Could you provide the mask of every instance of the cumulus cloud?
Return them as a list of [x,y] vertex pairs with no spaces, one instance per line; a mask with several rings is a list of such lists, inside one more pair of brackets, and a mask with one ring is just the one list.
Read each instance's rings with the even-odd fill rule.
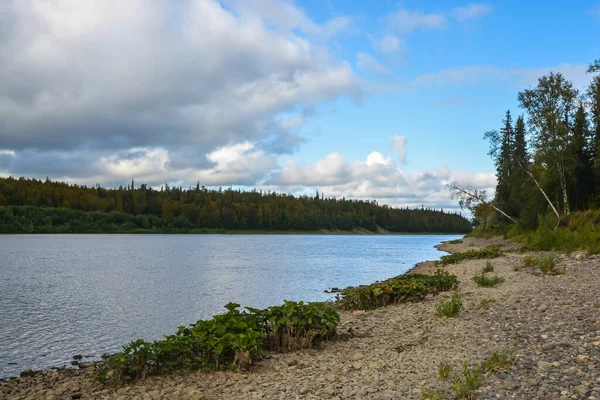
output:
[[326,39],[344,30],[351,23],[347,17],[338,17],[320,24],[314,22],[290,2],[260,0],[242,1],[191,0],[183,2],[155,1],[28,0],[0,2],[0,142],[4,149],[39,157],[30,161],[32,166],[48,159],[88,157],[89,165],[133,149],[161,149],[168,154],[171,163],[193,166],[216,148],[246,141],[265,144],[267,152],[291,153],[303,140],[299,132],[308,115],[283,119],[280,115],[295,109],[300,103],[306,107],[347,95],[356,98],[362,94],[362,85],[347,62],[334,58],[327,50]]
[[464,22],[473,19],[479,18],[491,13],[493,9],[492,6],[487,3],[471,3],[464,6],[454,8],[451,11],[452,16],[459,22]]
[[357,53],[357,59],[356,63],[358,68],[363,71],[372,72],[380,75],[389,73],[392,71],[387,67],[380,63],[372,56],[362,52]]
[[[430,207],[443,207],[449,209],[456,209],[456,204],[450,197],[445,185],[451,181],[456,181],[465,186],[469,185],[493,193],[496,183],[495,173],[491,172],[481,172],[457,171],[444,166],[434,170],[406,173],[393,159],[373,150],[364,160],[347,161],[341,154],[331,153],[312,165],[299,165],[291,160],[264,182],[266,188],[282,190],[306,190],[306,187],[316,187],[327,196],[366,199],[376,199],[382,203],[398,206],[418,207],[422,205]],[[402,136],[393,136],[394,147],[399,143],[406,144]]]

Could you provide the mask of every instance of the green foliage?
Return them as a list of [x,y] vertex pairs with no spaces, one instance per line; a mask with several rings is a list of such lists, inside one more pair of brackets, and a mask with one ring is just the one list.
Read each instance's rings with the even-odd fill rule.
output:
[[462,370],[459,372],[455,372],[451,388],[454,392],[457,399],[461,399],[472,400],[476,399],[476,393],[482,384],[482,372],[480,366],[469,367],[468,363],[465,360],[462,365]]
[[461,262],[465,260],[474,259],[491,259],[499,257],[505,253],[497,246],[489,246],[480,250],[476,250],[472,249],[465,252],[460,252],[447,255],[441,257],[441,259],[436,263],[439,265],[444,265],[455,264]]
[[72,185],[64,183],[31,179],[0,178],[0,232],[9,233],[165,232],[214,232],[218,230],[293,230],[304,231],[361,229],[376,232],[381,228],[394,232],[440,232],[467,233],[471,231],[470,221],[458,214],[423,208],[410,210],[380,205],[373,201],[327,198],[320,196],[294,196],[269,192],[226,189],[210,190],[199,185],[188,189],[165,186],[157,190],[145,185],[113,189]]
[[550,275],[560,275],[564,274],[564,269],[558,266],[556,262],[556,257],[552,254],[539,254],[535,255],[526,255],[523,260],[522,268],[530,268],[534,267],[538,268],[542,273]]
[[514,351],[510,351],[502,350],[504,351],[495,350],[491,356],[487,359],[482,362],[481,366],[483,370],[487,373],[495,372],[499,371],[504,370],[511,366],[515,363],[515,358]]
[[446,243],[450,244],[462,244],[463,242],[463,240],[461,239],[454,239],[456,240],[451,240]]
[[479,286],[484,287],[493,287],[499,284],[504,282],[506,280],[502,277],[500,277],[495,275],[491,276],[485,275],[485,274],[482,269],[482,273],[476,275],[472,278],[475,283]]
[[309,303],[285,301],[284,305],[271,307],[264,310],[248,308],[248,312],[239,312],[240,304],[230,303],[226,305],[227,312],[215,316],[209,320],[200,320],[188,327],[180,327],[176,333],[154,342],[147,342],[141,339],[124,346],[122,351],[112,356],[108,361],[108,370],[100,371],[100,378],[108,379],[109,375],[119,382],[126,382],[144,378],[150,375],[165,374],[183,370],[214,369],[247,369],[253,361],[263,356],[265,350],[293,350],[312,347],[319,342],[335,336],[340,315],[333,309],[321,303]]
[[496,300],[493,298],[488,298],[482,299],[479,304],[479,308],[482,309],[487,309],[492,305],[490,304],[495,303]]
[[495,271],[494,270],[494,268],[492,264],[488,261],[485,266],[482,270],[483,273],[487,273]]
[[450,375],[452,368],[451,364],[447,363],[442,363],[439,365],[438,372],[439,378],[442,380],[447,380],[450,376]]
[[444,399],[444,392],[439,390],[435,390],[428,387],[422,387],[421,390],[421,398],[424,400],[440,400]]
[[458,284],[457,276],[440,274],[432,276],[420,274],[409,274],[395,277],[379,283],[375,283],[367,286],[351,287],[344,289],[338,297],[338,303],[342,308],[355,310],[360,309],[366,310],[397,303],[420,300],[424,298],[427,294],[436,294],[440,292],[451,290],[456,288]]
[[457,315],[463,308],[463,304],[462,299],[460,293],[455,291],[452,296],[450,300],[443,300],[439,302],[436,306],[436,315],[440,317],[446,317],[451,318]]

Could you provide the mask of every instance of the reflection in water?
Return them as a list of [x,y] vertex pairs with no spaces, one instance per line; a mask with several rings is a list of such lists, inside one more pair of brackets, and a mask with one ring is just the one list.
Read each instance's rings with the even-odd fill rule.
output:
[[379,236],[332,235],[4,235],[0,237],[0,377],[14,375],[26,368],[40,369],[63,364],[75,354],[98,356],[104,352],[118,350],[121,345],[138,338],[155,339],[175,331],[178,326],[188,324],[223,311],[223,306],[230,301],[259,308],[281,303],[284,299],[318,301],[330,298],[325,289],[373,282],[403,273],[417,262],[437,258],[442,254],[432,247],[440,241],[458,237],[450,235],[401,235]]

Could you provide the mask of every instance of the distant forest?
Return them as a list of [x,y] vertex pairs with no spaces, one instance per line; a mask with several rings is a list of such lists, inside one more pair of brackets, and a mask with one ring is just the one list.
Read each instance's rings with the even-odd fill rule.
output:
[[173,233],[248,230],[270,231],[287,230],[303,231],[336,230],[350,231],[355,229],[376,232],[381,229],[393,232],[419,232],[466,233],[471,231],[471,223],[459,214],[424,208],[415,209],[395,208],[372,201],[326,198],[318,193],[314,196],[295,196],[270,192],[225,189],[211,190],[199,185],[188,189],[166,185],[158,190],[143,184],[136,188],[133,181],[130,186],[114,189],[82,186],[52,181],[10,177],[0,179],[0,233],[48,233],[139,232]]

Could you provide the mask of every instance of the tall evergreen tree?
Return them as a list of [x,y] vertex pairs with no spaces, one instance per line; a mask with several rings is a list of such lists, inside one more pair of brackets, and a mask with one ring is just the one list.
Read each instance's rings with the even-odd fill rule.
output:
[[510,202],[514,210],[514,215],[519,217],[525,206],[529,191],[526,184],[529,179],[527,172],[529,168],[529,156],[527,152],[526,137],[526,130],[523,117],[519,116],[516,121],[513,136],[512,146],[511,171],[510,181],[509,185],[510,189]]
[[590,150],[590,132],[585,109],[582,101],[578,107],[575,116],[571,143],[573,156],[575,161],[574,170],[574,175],[570,183],[571,208],[581,210],[587,207],[588,201],[594,190],[594,180],[592,154]]

